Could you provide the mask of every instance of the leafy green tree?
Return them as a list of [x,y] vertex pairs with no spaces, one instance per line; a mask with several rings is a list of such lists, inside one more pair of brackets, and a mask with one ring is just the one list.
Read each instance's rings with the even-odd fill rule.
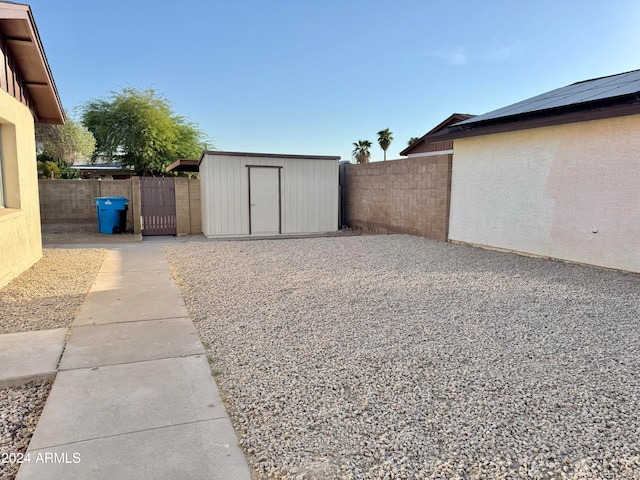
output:
[[51,161],[38,161],[37,166],[39,177],[44,178],[50,179],[56,178],[60,178],[61,174],[60,170],[58,166],[55,162]]
[[352,152],[353,157],[355,158],[357,163],[368,163],[371,155],[369,150],[373,144],[367,140],[359,140],[353,143],[355,148]]
[[83,125],[79,122],[75,120],[65,111],[66,121],[64,125],[36,124],[35,129],[36,142],[40,154],[46,156],[48,161],[53,161],[57,163],[63,162],[66,166],[73,165],[75,162],[90,159],[95,150],[96,141],[92,133]]
[[386,161],[386,152],[388,148],[393,140],[392,132],[387,128],[378,132],[378,142],[384,153],[384,161]]
[[83,106],[83,120],[88,129],[94,134],[97,144],[93,159],[99,158],[108,162],[119,161],[124,165],[133,167],[138,175],[163,175],[166,166],[180,158],[198,158],[205,147],[206,136],[195,124],[175,114],[169,101],[151,88],[143,90],[132,88],[125,88],[119,92],[112,92],[108,99],[95,99],[88,102]]
[[421,139],[421,137],[412,137],[408,140],[407,145],[410,146],[412,145]]
[[[80,178],[79,169],[69,166],[67,162],[61,159],[52,157],[45,154],[39,154],[37,157],[39,175],[44,178],[51,178],[51,171],[55,172],[53,178],[70,179]],[[49,164],[56,165],[52,168]],[[45,169],[47,174],[45,176]]]

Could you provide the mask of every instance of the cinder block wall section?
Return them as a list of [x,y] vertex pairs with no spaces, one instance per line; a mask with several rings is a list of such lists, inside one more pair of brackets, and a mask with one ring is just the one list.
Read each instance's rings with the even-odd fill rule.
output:
[[175,177],[175,184],[176,209],[177,235],[198,235],[202,233],[202,225],[200,203],[200,180],[181,177]]
[[38,179],[39,189],[41,221],[44,223],[49,222],[84,221],[96,220],[95,197],[99,196],[97,180],[48,180]]
[[446,242],[448,235],[448,224],[451,178],[452,154],[361,164],[346,164],[344,170],[343,187],[345,191],[345,223],[351,227],[372,233],[401,233],[421,236]]
[[96,221],[96,209],[95,198],[102,196],[121,196],[129,199],[129,210],[127,216],[127,229],[134,229],[133,219],[136,208],[133,192],[131,179],[125,180],[99,180],[95,179],[87,180],[39,179],[39,187],[41,222],[46,223],[58,222],[62,223]]
[[[39,187],[41,222],[55,223],[96,221],[96,215],[95,198],[101,196],[121,196],[129,199],[129,208],[127,216],[127,228],[137,233],[141,233],[141,210],[140,181],[138,177],[132,177],[126,180],[55,180],[43,179],[39,180]],[[175,182],[176,208],[178,235],[197,235],[202,233],[202,224],[200,206],[200,180],[181,177],[176,177]]]

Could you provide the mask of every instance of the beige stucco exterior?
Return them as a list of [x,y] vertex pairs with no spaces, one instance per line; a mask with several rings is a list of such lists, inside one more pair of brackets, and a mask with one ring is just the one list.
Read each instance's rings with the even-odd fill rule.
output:
[[480,136],[455,140],[454,149],[449,236],[450,240],[481,245],[640,273],[640,115],[628,116]]
[[0,128],[2,155],[2,171],[5,199],[5,208],[0,208],[0,288],[6,284],[41,258],[42,254],[36,158],[34,135],[34,119],[29,108],[4,91],[0,90]]

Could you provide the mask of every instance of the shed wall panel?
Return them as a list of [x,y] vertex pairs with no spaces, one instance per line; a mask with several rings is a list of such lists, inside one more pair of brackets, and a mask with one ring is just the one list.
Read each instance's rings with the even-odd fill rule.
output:
[[203,233],[208,236],[249,235],[249,187],[247,165],[281,167],[281,178],[282,234],[313,233],[336,231],[338,222],[338,160],[327,160],[281,157],[259,157],[224,155],[205,155],[200,165],[203,206]]
[[209,179],[209,173],[210,166],[208,162],[200,164],[199,169],[201,180],[201,205],[202,227],[202,231],[205,232],[210,231],[210,210],[211,206],[209,194],[211,189],[210,186],[206,186],[205,184]]

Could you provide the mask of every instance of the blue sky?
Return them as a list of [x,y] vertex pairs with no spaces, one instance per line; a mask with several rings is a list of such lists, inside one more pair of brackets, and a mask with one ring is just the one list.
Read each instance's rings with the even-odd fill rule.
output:
[[92,98],[102,98],[123,87],[154,88],[172,101],[175,112],[200,125],[219,150],[327,155],[351,159],[352,143],[362,138],[373,142],[372,161],[383,159],[375,132],[388,127],[395,135],[386,158],[397,158],[411,136],[421,136],[454,112],[480,114],[574,82],[640,68],[640,2],[617,0],[604,1],[538,0],[534,2],[506,1],[425,1],[289,0],[205,1],[185,0],[178,2],[119,0],[104,2],[34,0],[30,3],[64,107],[69,110]]

